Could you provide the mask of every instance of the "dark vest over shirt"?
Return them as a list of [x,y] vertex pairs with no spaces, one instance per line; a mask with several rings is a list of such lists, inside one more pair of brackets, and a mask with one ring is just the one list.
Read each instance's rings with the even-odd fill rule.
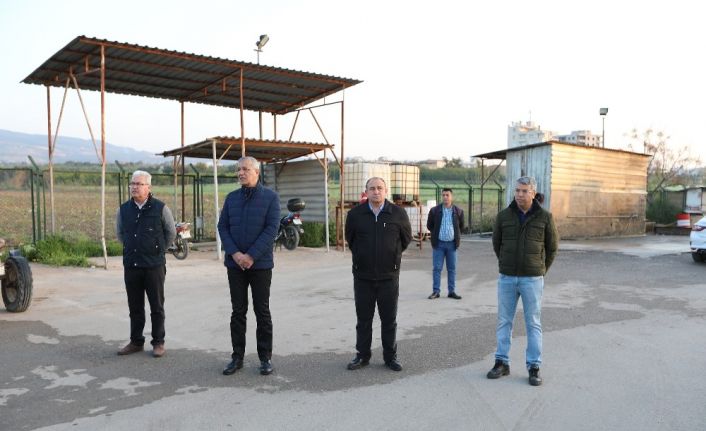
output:
[[121,205],[120,214],[123,232],[123,267],[148,268],[166,265],[165,253],[166,247],[164,229],[162,222],[162,214],[165,203],[151,196],[140,210],[132,199]]

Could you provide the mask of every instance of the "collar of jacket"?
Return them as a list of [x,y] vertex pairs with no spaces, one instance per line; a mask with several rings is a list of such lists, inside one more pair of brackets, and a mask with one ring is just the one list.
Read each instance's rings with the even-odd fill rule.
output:
[[[385,198],[382,210],[381,209],[380,213],[386,212],[384,213],[391,213],[390,206],[392,203],[386,199]],[[365,205],[370,213],[374,214],[370,206],[371,204],[367,201]]]
[[241,186],[241,189],[245,199],[249,199],[258,191],[262,188],[262,184],[258,181],[256,185],[253,187]]
[[[527,213],[527,217],[528,216],[538,211],[541,207],[536,200],[532,200],[532,205]],[[520,213],[520,209],[515,200],[513,199],[509,206],[509,208],[513,209],[515,212]]]
[[[144,205],[141,207],[144,208],[150,207],[153,195],[151,192],[148,195],[147,200],[146,198]],[[132,197],[131,200],[135,206],[136,207],[139,209],[141,209]]]

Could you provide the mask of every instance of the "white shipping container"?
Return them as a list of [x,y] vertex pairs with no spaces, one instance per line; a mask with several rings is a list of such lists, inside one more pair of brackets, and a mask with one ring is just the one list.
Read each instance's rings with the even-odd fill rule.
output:
[[368,179],[372,177],[378,177],[383,178],[389,189],[391,176],[390,165],[382,163],[364,163],[359,162],[355,163],[345,163],[345,168],[344,202],[359,202],[361,195],[365,190],[365,185]]

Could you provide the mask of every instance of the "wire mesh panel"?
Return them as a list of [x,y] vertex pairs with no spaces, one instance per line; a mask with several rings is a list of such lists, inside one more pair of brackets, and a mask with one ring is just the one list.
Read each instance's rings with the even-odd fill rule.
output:
[[420,197],[419,186],[420,171],[418,166],[401,164],[391,164],[390,196],[393,201],[398,202],[407,202],[418,201]]
[[361,195],[365,190],[365,185],[368,179],[372,177],[381,177],[389,187],[391,180],[391,172],[389,164],[381,163],[345,163],[345,169],[344,202],[357,202],[361,199]]

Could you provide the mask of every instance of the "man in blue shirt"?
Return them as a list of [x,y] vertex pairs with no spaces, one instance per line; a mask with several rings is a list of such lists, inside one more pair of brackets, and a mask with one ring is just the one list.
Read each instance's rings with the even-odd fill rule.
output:
[[448,290],[448,297],[459,301],[462,297],[455,292],[456,264],[456,252],[460,244],[460,234],[464,227],[463,211],[457,206],[453,205],[453,192],[451,188],[442,188],[442,203],[432,208],[429,213],[426,226],[431,233],[431,240],[433,251],[433,293],[427,298],[435,299],[440,297],[440,287],[441,273],[445,259],[447,268]]

